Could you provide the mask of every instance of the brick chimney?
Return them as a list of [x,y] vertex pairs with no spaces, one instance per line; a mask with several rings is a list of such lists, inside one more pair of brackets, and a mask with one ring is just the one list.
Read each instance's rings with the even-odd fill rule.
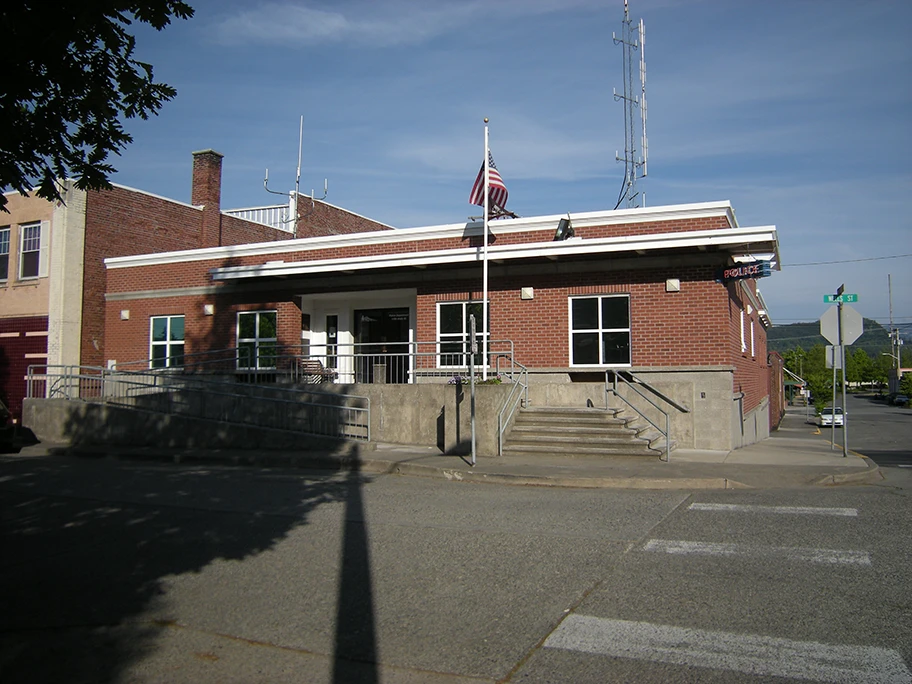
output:
[[191,203],[196,206],[203,206],[200,237],[200,247],[212,247],[219,246],[221,241],[221,224],[220,197],[222,154],[210,149],[193,152],[193,162]]

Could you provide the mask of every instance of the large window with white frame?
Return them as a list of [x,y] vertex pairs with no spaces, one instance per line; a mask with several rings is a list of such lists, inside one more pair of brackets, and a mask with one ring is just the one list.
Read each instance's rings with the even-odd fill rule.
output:
[[630,295],[616,295],[583,296],[570,298],[569,314],[570,320],[570,366],[631,366]]
[[239,312],[237,320],[238,362],[238,367],[244,369],[267,369],[276,367],[277,327],[277,310],[265,311]]
[[474,358],[474,365],[481,366],[483,362],[483,344],[488,335],[488,329],[483,320],[483,302],[439,302],[437,312],[437,322],[439,363],[439,367],[463,367],[467,365],[466,355],[469,351],[471,328],[470,316],[474,315],[476,339],[478,346],[478,352]]
[[0,281],[7,281],[9,276],[10,234],[11,236],[11,230],[9,226],[0,227]]
[[25,279],[38,278],[41,274],[42,226],[40,222],[29,224],[20,225],[19,279]]
[[162,368],[179,367],[184,366],[185,320],[183,315],[170,315],[166,316],[152,316],[150,320],[150,368]]

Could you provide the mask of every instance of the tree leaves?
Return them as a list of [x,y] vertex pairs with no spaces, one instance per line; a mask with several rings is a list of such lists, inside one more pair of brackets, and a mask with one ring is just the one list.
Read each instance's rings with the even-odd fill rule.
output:
[[[60,199],[58,179],[73,178],[78,189],[110,189],[109,177],[116,169],[108,162],[109,154],[119,154],[133,139],[122,126],[122,119],[148,118],[176,95],[174,87],[154,81],[152,65],[134,59],[135,39],[126,29],[135,20],[161,31],[174,18],[187,19],[193,16],[193,9],[181,0],[146,0],[142,2],[118,0],[75,2],[71,0],[29,0],[6,4],[0,11],[0,25],[4,25],[4,77],[0,90],[0,188],[29,194],[36,184],[35,194],[52,201]],[[4,208],[7,200],[0,195],[0,208]]]

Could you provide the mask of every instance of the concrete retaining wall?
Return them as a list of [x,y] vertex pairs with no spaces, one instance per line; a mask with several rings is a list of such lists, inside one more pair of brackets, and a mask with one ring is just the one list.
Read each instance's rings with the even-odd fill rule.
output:
[[[323,448],[316,439],[284,432],[245,427],[230,419],[231,411],[257,411],[256,398],[232,406],[226,403],[208,415],[222,420],[196,421],[191,419],[101,405],[61,400],[30,399],[25,401],[23,422],[43,441],[78,443],[250,448]],[[368,398],[371,408],[370,437],[373,442],[434,446],[444,453],[471,453],[471,399],[469,386],[442,384],[396,385],[325,385],[319,391],[337,395],[356,395]],[[732,373],[730,369],[682,371],[636,369],[636,375],[689,410],[685,413],[667,406],[662,400],[655,401],[670,413],[672,439],[677,448],[728,451],[768,437],[768,401],[747,415],[741,415],[740,401],[732,391]],[[545,382],[533,378],[529,387],[530,406],[605,407],[604,382]],[[479,456],[497,456],[498,416],[512,385],[476,385],[476,451]],[[618,392],[664,428],[664,416],[621,384]],[[625,416],[635,415],[619,398],[609,394],[609,406],[626,410]],[[308,398],[335,403],[344,399],[315,393]]]
[[[40,440],[53,443],[135,445],[139,446],[286,449],[326,448],[327,440],[288,432],[241,425],[239,419],[231,421],[232,410],[237,416],[259,410],[255,397],[235,401],[212,394],[205,396],[205,411],[200,410],[198,394],[186,399],[175,394],[151,394],[135,398],[136,411],[127,407],[56,399],[27,399],[24,404],[23,424],[31,429]],[[435,446],[445,453],[471,453],[471,399],[469,386],[437,384],[431,385],[321,385],[321,394],[304,394],[300,399],[327,403],[346,403],[340,395],[336,400],[332,395],[352,394],[368,398],[371,408],[370,438],[377,442]],[[481,456],[497,456],[498,415],[510,385],[478,385],[476,389],[476,453]],[[207,421],[180,415],[181,410],[207,416]],[[144,409],[166,408],[171,416]],[[362,404],[360,400],[345,400],[349,403]],[[292,414],[305,421],[307,416]]]

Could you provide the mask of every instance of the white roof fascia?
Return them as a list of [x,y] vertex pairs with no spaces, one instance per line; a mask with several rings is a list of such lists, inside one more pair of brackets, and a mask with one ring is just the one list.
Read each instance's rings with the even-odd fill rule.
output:
[[[347,247],[365,246],[424,240],[462,238],[466,236],[481,236],[484,224],[479,221],[470,223],[447,224],[435,226],[375,231],[218,247],[109,258],[104,260],[107,268],[122,268],[251,256],[262,256]],[[571,220],[576,227],[614,225],[725,216],[731,225],[736,227],[730,201],[716,202],[570,214]],[[498,220],[489,223],[489,231],[496,235],[526,232],[538,230],[547,231],[549,240],[564,214],[549,216]]]
[[[737,228],[593,239],[572,239],[566,241],[488,246],[488,260],[505,260],[598,254],[689,247],[739,245],[749,242],[757,243],[777,241],[775,226],[753,228]],[[274,261],[256,265],[223,267],[209,270],[214,280],[311,274],[331,272],[480,262],[483,257],[481,247],[464,248],[380,255],[353,259],[347,258],[292,262]]]

